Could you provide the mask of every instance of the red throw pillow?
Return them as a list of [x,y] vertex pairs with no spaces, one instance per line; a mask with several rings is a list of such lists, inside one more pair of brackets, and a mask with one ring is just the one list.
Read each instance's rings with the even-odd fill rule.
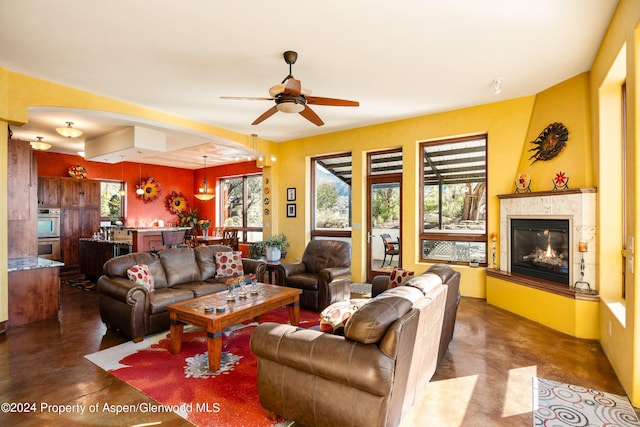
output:
[[138,264],[131,267],[127,270],[127,275],[129,279],[137,284],[144,286],[149,292],[153,292],[155,289],[155,285],[154,280],[149,268],[146,264]]
[[344,326],[353,313],[357,311],[364,304],[370,300],[368,299],[352,299],[347,301],[340,301],[332,304],[325,308],[321,313],[319,327],[322,332],[340,335],[344,335]]
[[226,251],[224,252],[215,252],[216,268],[215,278],[220,278],[244,275],[242,260],[242,251]]
[[392,271],[389,278],[389,288],[394,288],[401,285],[404,282],[414,277],[414,272],[400,268],[395,267]]

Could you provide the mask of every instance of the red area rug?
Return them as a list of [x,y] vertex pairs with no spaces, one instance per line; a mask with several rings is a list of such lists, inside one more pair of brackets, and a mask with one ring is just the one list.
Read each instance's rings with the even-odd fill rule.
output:
[[[169,332],[147,337],[140,343],[128,342],[84,357],[163,405],[169,405],[171,410],[197,426],[262,427],[291,424],[284,420],[280,423],[275,423],[266,417],[260,404],[257,389],[257,359],[249,350],[249,340],[257,322],[238,325],[226,330],[223,335],[223,350],[220,370],[212,372],[207,369],[206,339],[204,330],[185,327],[181,354],[172,355],[169,350]],[[288,310],[282,308],[261,316],[260,322],[288,323]],[[317,325],[320,316],[316,313],[300,310],[300,327],[307,328]]]

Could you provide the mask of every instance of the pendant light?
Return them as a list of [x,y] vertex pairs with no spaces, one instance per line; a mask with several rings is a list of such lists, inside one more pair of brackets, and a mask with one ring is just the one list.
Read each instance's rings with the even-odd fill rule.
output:
[[51,144],[46,143],[42,141],[44,137],[38,136],[35,138],[39,141],[34,141],[30,142],[31,147],[36,150],[47,150],[51,148]]
[[56,131],[63,136],[67,137],[68,138],[74,138],[80,136],[83,132],[80,130],[76,128],[72,128],[73,122],[66,122],[67,126],[65,127],[56,128]]
[[203,156],[204,160],[204,173],[203,186],[198,189],[198,193],[195,194],[194,197],[202,201],[207,201],[213,199],[216,195],[208,192],[208,186],[206,178],[206,161],[207,155]]
[[126,195],[126,185],[124,179],[124,155],[120,155],[121,159],[121,170],[122,168],[121,175],[121,188],[118,193],[121,197]]
[[144,194],[144,191],[142,187],[141,168],[141,163],[142,155],[141,151],[138,151],[139,157],[140,155],[139,168],[139,184],[137,189],[136,190],[136,194],[140,196]]

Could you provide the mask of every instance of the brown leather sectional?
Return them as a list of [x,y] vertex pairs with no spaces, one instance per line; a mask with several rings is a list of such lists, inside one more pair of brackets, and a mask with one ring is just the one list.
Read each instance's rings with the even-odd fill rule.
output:
[[[274,414],[290,419],[303,426],[396,426],[434,374],[441,353],[445,352],[450,340],[448,331],[454,328],[457,304],[447,306],[448,296],[451,292],[457,301],[460,274],[446,265],[439,265],[393,289],[388,289],[357,310],[347,322],[342,336],[273,323],[262,324],[253,332],[250,343],[251,349],[258,357],[258,386],[260,401],[263,407]],[[447,324],[452,318],[454,324]]]
[[[137,252],[113,258],[105,263],[102,276],[98,280],[99,304],[102,321],[111,329],[118,330],[130,337],[136,342],[142,341],[145,335],[155,332],[169,329],[169,314],[166,307],[170,304],[226,290],[225,278],[215,278],[216,268],[215,252],[231,251],[230,247],[219,245],[167,249],[156,252]],[[127,269],[136,264],[147,264],[155,281],[155,291],[150,292],[141,285],[137,285],[128,278]],[[248,259],[242,259],[244,274],[254,273],[258,278],[263,276],[265,269],[265,261]]]

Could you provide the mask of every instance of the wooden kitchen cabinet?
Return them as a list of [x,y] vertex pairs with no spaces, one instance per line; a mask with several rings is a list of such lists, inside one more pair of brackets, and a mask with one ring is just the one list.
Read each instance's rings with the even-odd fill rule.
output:
[[36,256],[37,252],[37,211],[36,207],[37,189],[37,160],[31,155],[32,151],[29,141],[9,140],[7,154],[7,225],[8,259]]
[[80,271],[80,238],[90,237],[99,230],[100,222],[100,181],[74,178],[60,178],[61,235],[60,244],[62,261],[65,265],[62,271],[66,274],[72,274]]
[[56,177],[39,177],[38,181],[37,200],[38,208],[56,208],[60,207],[60,178]]
[[61,198],[60,203],[61,207],[100,207],[100,181],[72,178],[61,178]]

